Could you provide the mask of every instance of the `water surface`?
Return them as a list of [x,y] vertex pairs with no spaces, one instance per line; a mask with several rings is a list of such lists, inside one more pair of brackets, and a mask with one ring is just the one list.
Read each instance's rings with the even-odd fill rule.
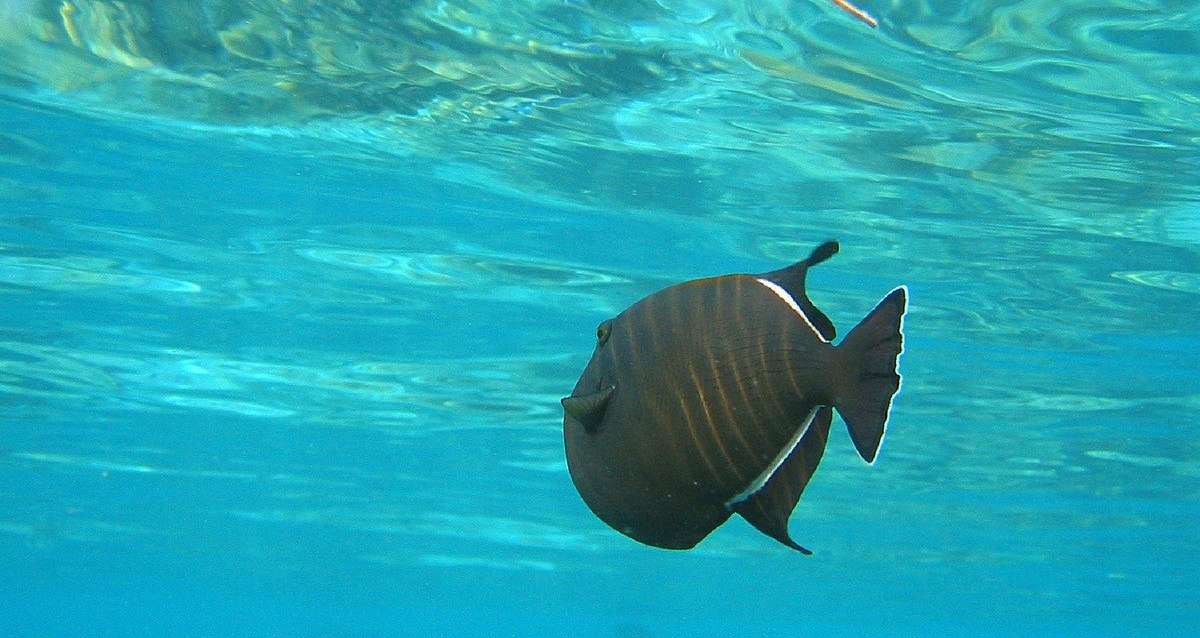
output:
[[[667,636],[978,634],[1172,635],[1198,624],[1200,333],[1195,320],[1200,297],[1200,10],[1176,1],[861,2],[882,24],[872,31],[825,2],[663,0],[379,2],[0,0],[0,568],[0,634],[23,636]],[[560,405],[590,354],[594,325],[659,287],[698,276],[777,269],[834,236],[844,251],[811,274],[810,294],[844,334],[895,284],[911,288],[903,383],[879,462],[865,467],[837,422],[823,464],[792,519],[792,536],[817,553],[806,559],[734,521],[686,554],[645,548],[604,527],[574,494],[562,457]]]

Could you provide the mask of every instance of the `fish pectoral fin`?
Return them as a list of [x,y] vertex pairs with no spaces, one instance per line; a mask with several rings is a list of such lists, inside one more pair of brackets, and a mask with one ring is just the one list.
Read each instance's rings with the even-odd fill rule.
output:
[[567,397],[560,400],[567,415],[579,422],[587,432],[592,433],[597,429],[602,421],[607,408],[608,402],[615,390],[616,386],[609,386],[601,390],[584,395]]

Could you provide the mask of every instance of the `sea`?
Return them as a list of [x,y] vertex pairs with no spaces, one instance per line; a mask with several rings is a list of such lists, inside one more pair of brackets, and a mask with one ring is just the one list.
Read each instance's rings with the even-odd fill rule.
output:
[[[357,637],[1191,636],[1200,633],[1200,7],[1192,0],[856,0],[878,28],[824,0],[0,0],[0,638]],[[596,344],[596,326],[657,289],[702,276],[772,271],[797,261],[830,238],[842,251],[809,273],[808,294],[844,335],[893,287],[909,287],[900,390],[877,461],[862,462],[837,416],[822,463],[791,518],[791,535],[814,555],[795,553],[735,517],[688,552],[647,547],[607,527],[579,498],[565,465],[562,406]]]

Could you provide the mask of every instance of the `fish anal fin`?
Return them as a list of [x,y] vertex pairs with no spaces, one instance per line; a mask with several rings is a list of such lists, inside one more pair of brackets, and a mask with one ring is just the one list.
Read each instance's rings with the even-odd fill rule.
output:
[[760,490],[735,506],[734,510],[758,530],[784,544],[805,554],[812,552],[793,541],[788,532],[788,520],[807,484],[815,472],[825,450],[832,419],[832,410],[827,407],[820,407],[816,413],[807,431],[790,454]]
[[831,240],[821,244],[805,259],[785,268],[760,275],[759,277],[773,282],[785,290],[813,325],[824,340],[831,341],[836,337],[836,330],[829,318],[814,305],[808,297],[806,291],[806,280],[807,270],[812,266],[822,263],[838,252],[840,244]]

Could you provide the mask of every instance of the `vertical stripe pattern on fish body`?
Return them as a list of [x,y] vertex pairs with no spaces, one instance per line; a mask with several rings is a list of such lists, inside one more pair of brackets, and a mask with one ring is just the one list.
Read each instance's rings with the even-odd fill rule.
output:
[[895,366],[902,344],[900,325],[906,305],[906,288],[897,288],[839,346],[833,346],[834,326],[809,300],[803,287],[807,269],[837,252],[837,243],[825,243],[807,259],[788,268],[760,275],[733,275],[695,280],[669,287],[638,302],[598,328],[596,350],[571,395],[564,400],[564,431],[568,464],[573,481],[589,507],[610,526],[643,543],[666,548],[689,549],[736,512],[766,534],[793,548],[807,552],[788,536],[787,520],[823,453],[834,406],[842,415],[863,458],[873,461],[899,379]]

